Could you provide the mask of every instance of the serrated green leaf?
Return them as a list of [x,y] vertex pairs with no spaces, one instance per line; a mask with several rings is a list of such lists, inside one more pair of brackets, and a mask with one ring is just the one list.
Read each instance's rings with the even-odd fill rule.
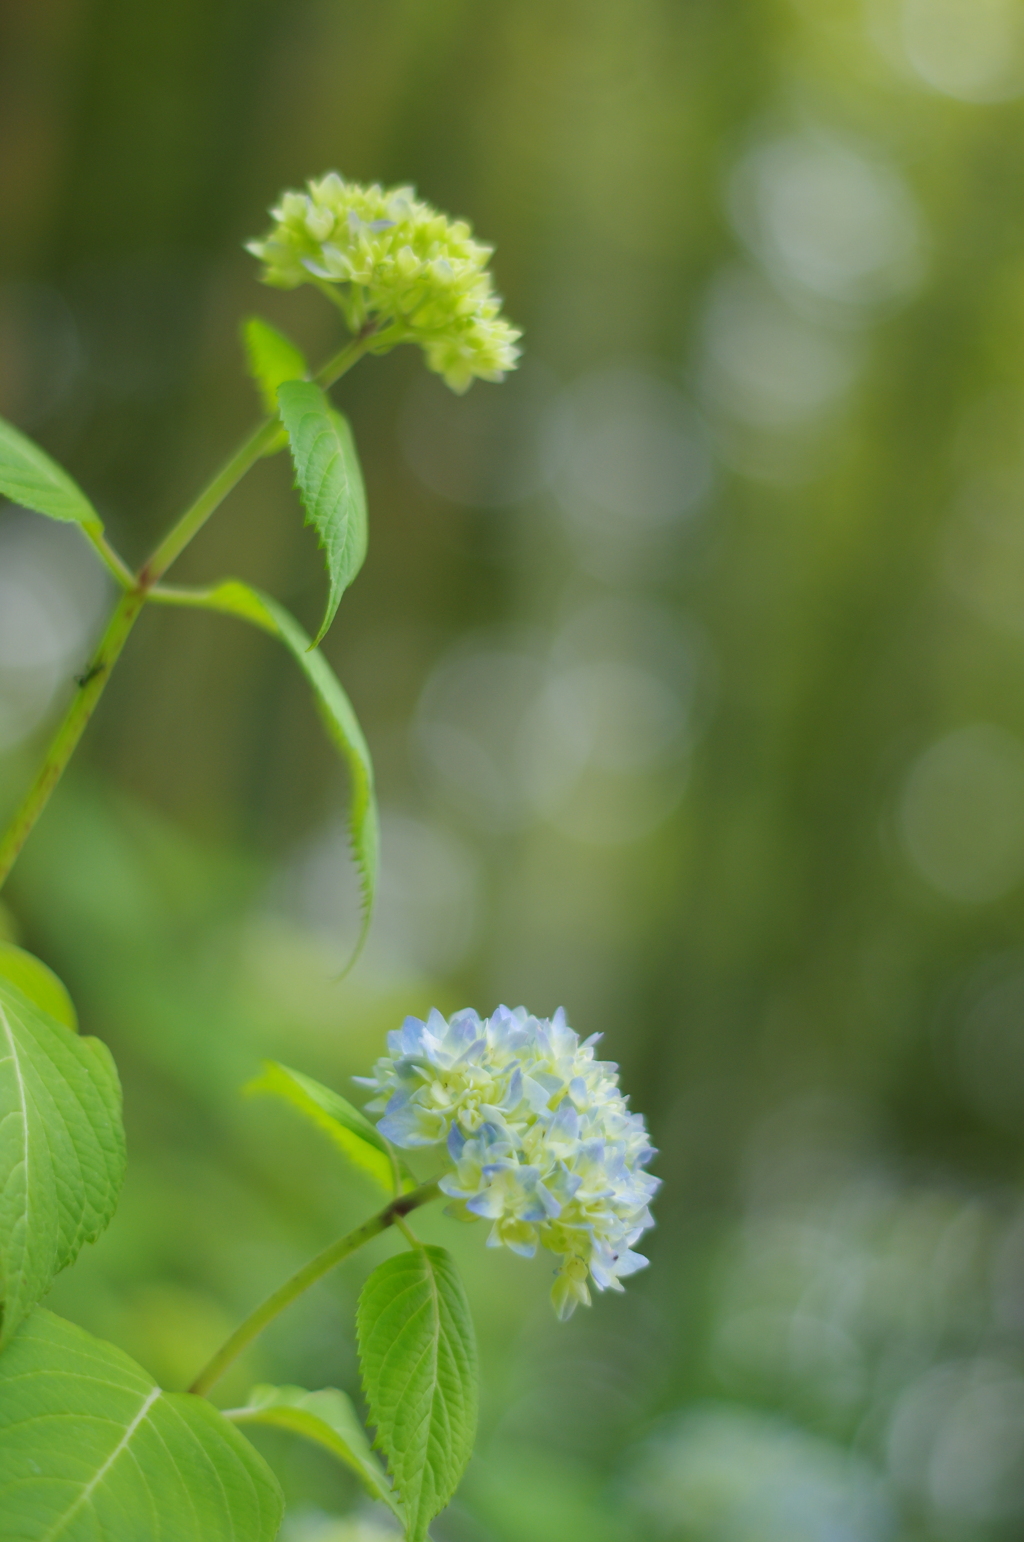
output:
[[368,748],[350,701],[323,654],[311,644],[307,634],[290,613],[271,597],[238,580],[228,579],[208,590],[152,590],[151,598],[159,602],[209,609],[244,619],[277,637],[289,649],[310,684],[318,710],[328,734],[347,763],[351,784],[349,827],[352,852],[361,883],[362,924],[348,969],[359,955],[367,933],[375,896],[379,859],[379,827],[372,766]]
[[419,1246],[388,1259],[371,1274],[359,1297],[357,1324],[361,1372],[378,1447],[383,1450],[400,1499],[409,1542],[424,1542],[431,1519],[450,1501],[471,1453],[476,1428],[478,1395],[475,1339],[468,1304],[452,1258],[444,1249]]
[[0,976],[14,984],[33,1002],[52,1017],[74,1031],[78,1030],[77,1014],[70,995],[58,976],[36,957],[12,943],[0,941]]
[[371,1497],[385,1504],[397,1515],[399,1508],[389,1481],[373,1454],[368,1437],[349,1398],[341,1391],[331,1388],[310,1392],[300,1387],[261,1385],[253,1388],[247,1406],[225,1412],[225,1417],[239,1424],[257,1423],[289,1430],[319,1444],[348,1466],[359,1478]]
[[[304,379],[308,374],[308,365],[301,351],[283,334],[259,317],[250,317],[244,323],[242,333],[249,370],[258,388],[267,413],[276,417],[278,413],[277,391],[279,386],[288,381]],[[284,430],[265,453],[269,455],[282,448],[288,440]]]
[[103,530],[102,521],[90,501],[69,475],[38,446],[0,417],[0,493],[19,505],[61,521],[77,523],[98,532]]
[[40,1008],[10,980],[0,976],[0,1296],[4,1303],[0,1347],[7,1343],[24,1316],[46,1292],[56,1274],[74,1260],[84,1242],[95,1240],[114,1214],[124,1174],[125,1150],[119,1079],[107,1047],[95,1038],[82,1038]]
[[312,382],[288,381],[279,387],[277,396],[281,417],[288,434],[298,488],[308,524],[313,525],[324,553],[330,591],[324,617],[312,646],[317,646],[330,626],[344,592],[361,568],[367,550],[367,510],[362,475],[349,424],[331,405],[324,392]]
[[[265,1061],[260,1075],[243,1089],[250,1094],[269,1094],[281,1097],[323,1130],[352,1163],[368,1175],[388,1193],[393,1193],[395,1173],[391,1155],[386,1142],[375,1127],[363,1114],[340,1095],[311,1078],[278,1062]],[[415,1187],[415,1182],[404,1163],[399,1162],[399,1171],[405,1188]]]
[[9,1542],[183,1542],[274,1542],[283,1509],[278,1483],[261,1457],[236,1429],[202,1397],[162,1392],[142,1368],[119,1350],[45,1310],[37,1308],[0,1358],[0,1538]]

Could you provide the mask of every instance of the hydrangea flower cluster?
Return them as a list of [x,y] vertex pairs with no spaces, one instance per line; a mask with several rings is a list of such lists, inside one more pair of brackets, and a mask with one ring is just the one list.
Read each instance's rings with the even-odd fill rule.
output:
[[560,1009],[550,1021],[501,1006],[486,1020],[470,1009],[446,1019],[435,1009],[425,1022],[412,1017],[388,1037],[388,1054],[378,1061],[373,1077],[355,1079],[376,1093],[367,1110],[384,1113],[377,1126],[386,1139],[405,1149],[446,1142],[453,1167],[439,1182],[460,1218],[485,1217],[493,1222],[488,1243],[531,1257],[539,1244],[561,1257],[551,1297],[559,1318],[568,1319],[578,1303],[589,1304],[588,1275],[599,1289],[622,1290],[621,1280],[648,1263],[631,1246],[653,1222],[648,1205],[660,1182],[642,1169],[654,1154],[641,1115],[632,1113],[618,1085],[617,1065],[594,1058],[595,1035],[581,1043]]
[[287,191],[271,214],[276,224],[264,239],[249,243],[247,249],[264,262],[263,281],[283,289],[314,281],[340,305],[350,330],[356,334],[370,321],[378,327],[370,351],[383,352],[400,342],[413,341],[423,347],[428,368],[442,375],[453,390],[462,393],[476,377],[497,381],[517,363],[519,332],[500,316],[501,305],[486,267],[493,248],[474,241],[468,223],[450,220],[427,203],[417,200],[411,187],[386,189],[349,182],[332,173],[307,183],[308,192]]

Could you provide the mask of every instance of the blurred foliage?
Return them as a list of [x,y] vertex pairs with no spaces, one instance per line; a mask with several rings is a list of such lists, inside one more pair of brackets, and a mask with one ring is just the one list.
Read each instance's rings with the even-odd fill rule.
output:
[[[494,270],[527,349],[519,375],[451,399],[408,350],[364,363],[337,389],[363,456],[371,513],[370,556],[325,645],[369,733],[385,808],[381,906],[366,955],[349,980],[333,983],[356,920],[341,831],[344,790],[300,684],[269,642],[216,616],[146,614],[75,765],[14,873],[0,930],[36,951],[68,982],[86,1028],[111,1042],[126,1086],[131,1165],[119,1217],[50,1299],[179,1388],[241,1312],[372,1203],[314,1131],[237,1089],[269,1054],[344,1090],[405,1012],[510,1001],[600,1032],[663,1152],[651,1270],[562,1329],[548,1319],[545,1269],[485,1252],[475,1230],[423,1223],[458,1251],[482,1335],[485,1435],[461,1497],[436,1527],[449,1542],[664,1538],[703,1542],[1009,1540],[1024,1516],[1024,647],[1024,105],[1024,12],[1018,0],[717,0],[291,1],[13,0],[0,18],[3,247],[0,257],[0,409],[67,463],[136,560],[257,410],[240,364],[239,319],[256,309],[319,358],[339,341],[319,296],[261,291],[243,247],[281,189],[327,170],[416,187],[497,245]],[[9,508],[0,513],[0,794],[13,804],[101,617],[107,596],[74,537]],[[183,582],[234,573],[273,592],[315,626],[324,584],[280,458],[259,466],[179,565]],[[248,1377],[355,1387],[351,1322],[361,1257],[272,1328],[224,1396],[243,1396]],[[376,1537],[351,1488],[318,1452],[266,1435],[294,1508],[290,1539]]]

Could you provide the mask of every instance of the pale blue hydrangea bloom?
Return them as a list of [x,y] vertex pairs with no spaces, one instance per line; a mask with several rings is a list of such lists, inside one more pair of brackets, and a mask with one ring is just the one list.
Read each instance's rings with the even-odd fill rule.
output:
[[452,1166],[439,1183],[463,1218],[483,1217],[493,1222],[488,1242],[530,1257],[541,1245],[562,1258],[551,1296],[558,1316],[567,1319],[579,1303],[589,1304],[588,1275],[599,1289],[622,1290],[621,1280],[648,1262],[631,1247],[653,1222],[648,1206],[660,1182],[643,1170],[654,1154],[641,1115],[632,1113],[618,1085],[617,1065],[594,1058],[595,1035],[581,1043],[560,1009],[550,1021],[501,1006],[486,1020],[470,1009],[446,1019],[434,1009],[426,1022],[411,1017],[388,1037],[388,1054],[378,1061],[372,1078],[355,1079],[376,1093],[367,1110],[384,1113],[377,1126],[392,1143],[405,1148],[446,1143]]
[[291,288],[313,282],[338,303],[353,334],[372,322],[377,328],[369,350],[381,353],[404,341],[422,346],[428,368],[442,375],[455,392],[463,392],[475,377],[498,381],[517,364],[519,332],[503,317],[487,265],[493,249],[474,240],[467,222],[453,221],[415,196],[412,187],[384,188],[350,182],[332,173],[308,183],[306,191],[286,191],[271,213],[275,224],[265,238],[248,243],[248,250],[264,262],[263,280],[276,287]]

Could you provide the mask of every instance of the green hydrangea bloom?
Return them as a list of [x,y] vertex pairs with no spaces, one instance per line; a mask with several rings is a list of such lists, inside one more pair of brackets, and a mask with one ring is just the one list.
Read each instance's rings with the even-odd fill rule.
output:
[[415,342],[423,348],[428,368],[442,375],[453,391],[464,392],[475,377],[497,381],[517,363],[519,332],[502,317],[487,265],[492,249],[474,240],[467,222],[453,221],[415,197],[412,187],[385,188],[356,184],[333,173],[308,184],[308,192],[287,191],[272,213],[275,224],[267,236],[246,248],[264,263],[263,281],[285,289],[312,281],[338,303],[353,334],[372,322],[377,329],[370,351],[383,353],[400,342]]

